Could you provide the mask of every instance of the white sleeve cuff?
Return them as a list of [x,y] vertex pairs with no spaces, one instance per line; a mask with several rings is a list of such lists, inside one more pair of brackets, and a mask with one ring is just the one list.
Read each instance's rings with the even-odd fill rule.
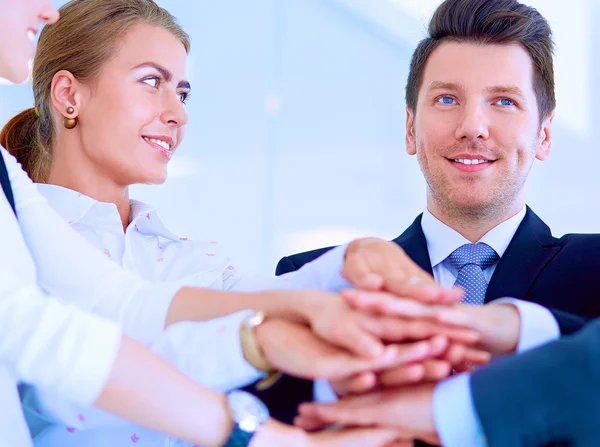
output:
[[342,273],[345,255],[348,244],[345,244],[332,249],[316,259],[304,265],[296,272],[289,273],[280,277],[285,280],[288,274],[290,288],[317,289],[333,292],[339,292],[341,289],[353,287],[343,276]]
[[481,425],[478,419],[472,398],[470,386],[470,374],[461,374],[441,382],[435,387],[433,398],[433,410],[435,426],[442,445],[448,447],[462,447],[466,446],[483,447],[487,446]]
[[520,314],[521,322],[520,334],[516,353],[521,353],[551,341],[558,339],[560,336],[560,329],[558,324],[551,312],[546,308],[540,305],[526,301],[510,298],[503,298],[492,301],[494,303],[509,303],[514,305],[518,310]]
[[225,392],[244,386],[262,378],[265,374],[257,370],[245,360],[242,349],[239,329],[241,324],[252,312],[248,311],[241,311],[227,316],[203,322],[182,322],[171,325],[159,339],[152,346],[152,350],[160,355],[192,379],[216,391]]

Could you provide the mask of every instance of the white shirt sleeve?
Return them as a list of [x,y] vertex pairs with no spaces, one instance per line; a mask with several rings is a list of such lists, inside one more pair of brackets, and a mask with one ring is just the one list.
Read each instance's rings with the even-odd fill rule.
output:
[[11,367],[18,379],[43,389],[51,389],[57,395],[83,406],[89,406],[97,399],[107,380],[114,363],[121,342],[121,332],[117,324],[86,313],[76,307],[47,296],[34,285],[19,287],[7,291],[4,281],[0,298],[0,360]]
[[344,288],[350,288],[353,286],[342,276],[342,271],[345,253],[348,245],[346,244],[335,248],[327,252],[318,258],[302,266],[298,271],[292,272],[276,277],[240,277],[232,281],[229,276],[229,290],[248,292],[264,290],[299,289],[316,289],[334,292],[338,292]]
[[513,298],[503,298],[492,301],[494,303],[509,303],[514,305],[518,310],[520,314],[521,322],[520,334],[516,352],[521,353],[557,339],[560,337],[560,329],[558,324],[551,312],[546,308],[538,304]]
[[149,343],[162,333],[171,300],[181,285],[170,283],[151,284],[130,273],[121,270],[117,265],[106,258],[65,223],[48,204],[14,158],[2,148],[12,186],[21,231],[37,269],[37,284],[47,292],[86,310],[119,322],[127,334],[142,343]]
[[442,445],[448,447],[462,447],[466,446],[479,447],[487,447],[487,443],[473,403],[470,385],[470,374],[461,374],[439,383],[434,390],[433,403],[434,423]]
[[242,311],[223,317],[199,323],[193,322],[180,322],[170,326],[162,337],[152,346],[152,350],[174,365],[181,371],[196,381],[218,392],[224,392],[244,386],[264,377],[264,373],[255,369],[245,360],[242,349],[239,329],[241,324],[252,312],[248,311]]

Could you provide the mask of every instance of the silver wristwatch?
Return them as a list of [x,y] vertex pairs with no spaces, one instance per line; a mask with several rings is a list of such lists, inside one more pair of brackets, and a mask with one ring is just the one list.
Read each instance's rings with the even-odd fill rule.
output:
[[231,392],[227,396],[228,402],[234,422],[234,427],[224,447],[247,447],[256,432],[269,418],[269,411],[262,401],[253,395],[243,391],[236,390]]

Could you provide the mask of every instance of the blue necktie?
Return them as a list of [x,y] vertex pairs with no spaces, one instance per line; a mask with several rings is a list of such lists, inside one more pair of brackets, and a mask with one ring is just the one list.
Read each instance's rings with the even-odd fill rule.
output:
[[485,243],[478,243],[476,244],[466,244],[458,248],[449,256],[449,260],[459,273],[454,285],[462,287],[466,291],[462,303],[483,305],[488,283],[482,271],[492,266],[499,258],[495,250]]

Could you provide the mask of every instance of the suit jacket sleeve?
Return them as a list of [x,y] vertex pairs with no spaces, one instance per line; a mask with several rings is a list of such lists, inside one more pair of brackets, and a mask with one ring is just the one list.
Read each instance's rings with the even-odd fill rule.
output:
[[565,311],[553,308],[549,308],[550,312],[552,313],[556,320],[560,328],[561,336],[570,335],[578,331],[584,327],[587,323],[591,321],[591,318],[589,318],[578,315],[573,314]]
[[283,257],[278,263],[276,267],[276,276],[278,276],[298,270],[299,267],[295,265],[291,258],[289,257]]
[[585,446],[598,444],[597,416],[600,411],[600,353],[600,318],[578,333],[520,355],[504,358],[473,374],[471,381],[474,403],[490,447],[521,446],[545,446],[556,445]]

